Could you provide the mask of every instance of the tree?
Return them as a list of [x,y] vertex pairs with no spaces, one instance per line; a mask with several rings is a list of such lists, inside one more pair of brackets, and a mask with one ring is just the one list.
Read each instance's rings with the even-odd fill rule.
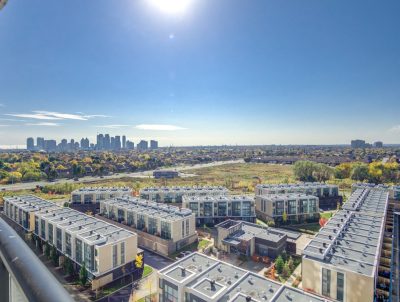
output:
[[287,263],[289,268],[291,272],[293,271],[295,267],[294,266],[294,262],[292,257],[290,256],[288,261]]
[[290,269],[288,265],[288,262],[286,262],[283,267],[282,271],[282,275],[284,278],[288,278],[289,277],[291,273]]
[[284,211],[282,217],[283,222],[286,223],[288,219],[286,211]]
[[8,176],[8,182],[11,183],[17,182],[21,181],[22,177],[22,174],[19,172],[10,172]]
[[136,268],[142,268],[143,266],[143,255],[139,254],[137,256],[136,254],[135,263]]
[[280,255],[276,258],[275,265],[276,269],[279,274],[281,274],[284,266],[284,262],[281,256]]
[[275,222],[272,220],[267,222],[268,227],[275,227]]
[[50,249],[50,246],[47,242],[45,245],[45,255],[49,260],[51,251]]
[[297,179],[301,181],[313,182],[315,179],[313,175],[313,173],[316,169],[316,165],[314,162],[308,161],[298,161],[294,164],[293,168],[294,174]]
[[58,266],[59,264],[59,258],[56,248],[53,246],[51,250],[51,258],[55,266]]
[[81,268],[79,274],[79,280],[82,286],[85,286],[87,284],[88,278],[88,274],[85,263],[81,266]]
[[363,181],[368,179],[369,177],[369,168],[367,164],[361,163],[355,163],[351,171],[351,179],[359,181]]
[[330,179],[331,179],[334,173],[334,172],[333,168],[321,163],[320,164],[316,164],[314,168],[315,169],[312,173],[312,175],[317,181],[321,182],[325,182]]
[[322,217],[319,219],[319,225],[322,227],[324,227],[328,220],[326,218]]

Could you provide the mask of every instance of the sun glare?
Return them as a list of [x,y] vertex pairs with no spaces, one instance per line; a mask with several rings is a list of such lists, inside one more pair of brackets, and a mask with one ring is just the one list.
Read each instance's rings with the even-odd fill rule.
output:
[[153,6],[154,5],[162,11],[169,14],[180,14],[185,12],[191,1],[192,0],[149,0]]

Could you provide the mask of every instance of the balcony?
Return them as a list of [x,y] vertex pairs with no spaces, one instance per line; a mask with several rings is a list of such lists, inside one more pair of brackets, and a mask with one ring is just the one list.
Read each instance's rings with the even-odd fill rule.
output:
[[18,235],[4,220],[0,218],[0,301],[7,301],[12,302],[16,301],[27,302],[49,302],[58,301],[73,302],[73,300],[62,286],[35,255]]

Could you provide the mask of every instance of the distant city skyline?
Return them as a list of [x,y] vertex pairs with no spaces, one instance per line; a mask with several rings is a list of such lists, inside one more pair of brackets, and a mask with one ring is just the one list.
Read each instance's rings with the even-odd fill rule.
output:
[[310,1],[306,3],[292,0],[283,3],[279,1],[193,0],[184,8],[166,9],[147,0],[127,1],[60,1],[43,0],[39,2],[9,1],[0,12],[0,50],[3,59],[0,70],[0,146],[24,146],[26,137],[44,136],[60,140],[64,137],[87,137],[93,141],[97,133],[109,131],[111,136],[123,131],[128,137],[159,140],[161,146],[297,144],[346,144],[356,138],[371,142],[400,143],[400,71],[400,37],[399,1],[389,0],[383,4],[372,1]]

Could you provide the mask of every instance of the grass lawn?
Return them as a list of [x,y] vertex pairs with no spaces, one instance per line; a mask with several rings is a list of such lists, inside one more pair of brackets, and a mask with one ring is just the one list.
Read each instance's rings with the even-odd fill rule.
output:
[[189,245],[188,245],[176,252],[171,254],[170,257],[173,259],[175,259],[181,252],[186,251],[190,251],[194,252],[204,248],[210,244],[210,241],[206,239],[201,239],[197,242],[195,242]]
[[144,268],[142,278],[143,278],[151,274],[153,270],[153,268],[147,265],[145,265]]
[[321,219],[322,218],[328,219],[331,218],[336,211],[327,211],[320,214]]

